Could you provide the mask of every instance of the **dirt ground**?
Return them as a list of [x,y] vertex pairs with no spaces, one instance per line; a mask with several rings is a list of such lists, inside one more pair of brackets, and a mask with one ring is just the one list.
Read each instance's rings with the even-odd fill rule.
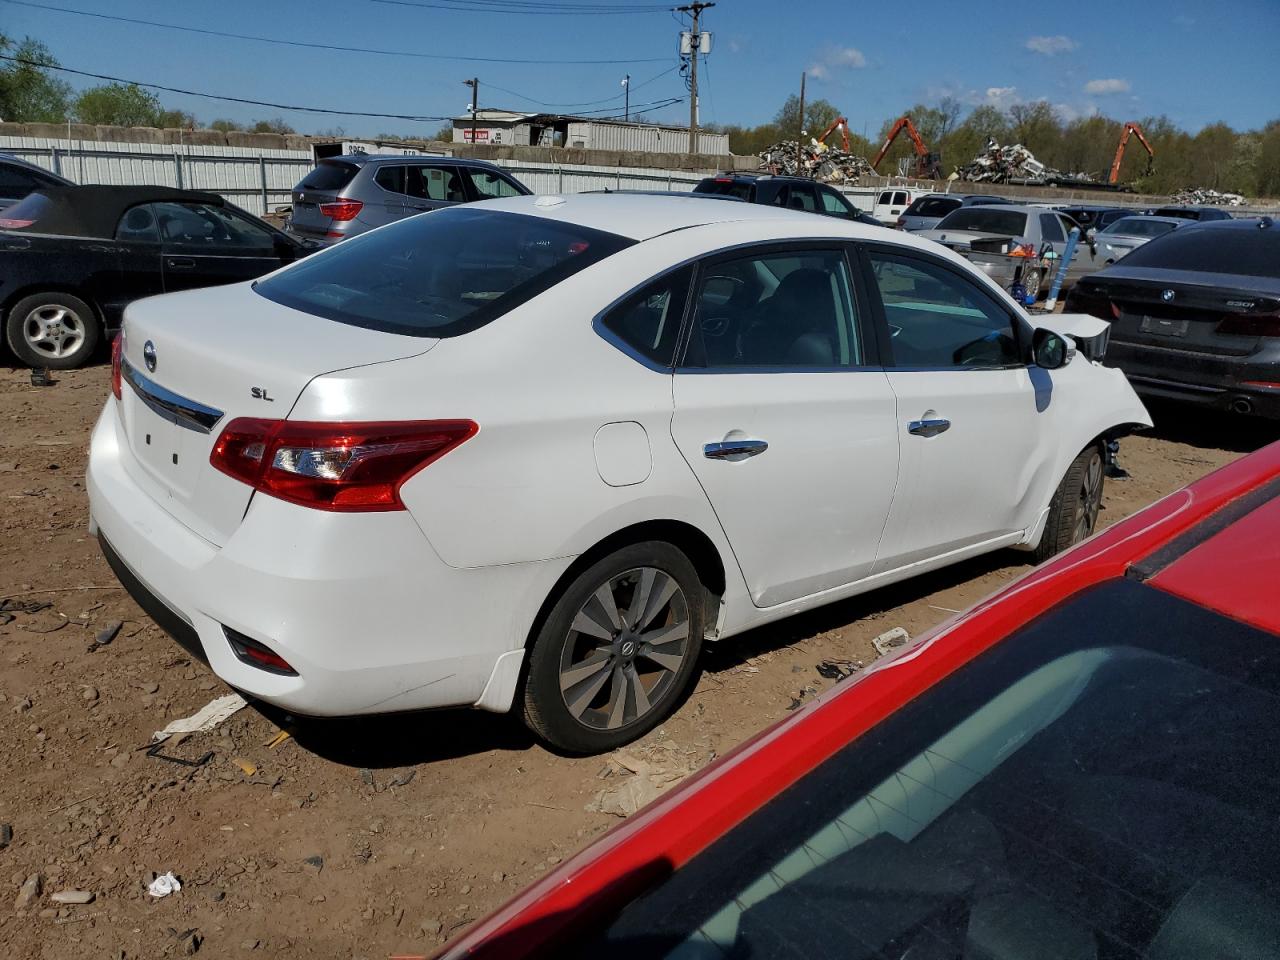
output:
[[[300,724],[282,744],[267,746],[289,719],[246,708],[215,731],[166,745],[167,754],[209,761],[191,768],[145,754],[152,732],[231,691],[153,625],[118,586],[87,531],[83,480],[87,435],[108,390],[109,370],[101,365],[58,375],[52,387],[32,387],[26,370],[0,367],[0,598],[52,604],[0,626],[0,954],[9,959],[287,956],[384,958],[393,953],[427,954],[618,821],[609,811],[612,790],[646,780],[664,788],[833,684],[814,669],[827,658],[871,662],[874,636],[899,625],[915,636],[1027,570],[1024,555],[1003,552],[756,631],[710,651],[696,691],[674,718],[621,756],[570,760],[544,750],[511,718],[459,712]],[[1133,479],[1107,483],[1103,521],[1109,523],[1277,436],[1276,427],[1156,408],[1157,432],[1123,441],[1121,462]],[[182,880],[181,892],[153,900],[144,887],[151,875],[168,871]],[[94,895],[87,905],[59,905],[50,896],[73,889]],[[93,650],[95,635],[116,620],[124,625],[111,644]],[[21,891],[30,876],[40,875],[40,894]]]

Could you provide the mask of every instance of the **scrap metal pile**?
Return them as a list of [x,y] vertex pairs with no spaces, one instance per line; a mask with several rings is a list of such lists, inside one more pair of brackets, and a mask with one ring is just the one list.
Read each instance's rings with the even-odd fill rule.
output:
[[1237,193],[1222,192],[1205,188],[1198,189],[1188,188],[1173,194],[1170,199],[1172,203],[1188,205],[1239,206],[1246,204],[1245,197]]
[[1000,146],[994,139],[989,139],[986,148],[968,164],[959,168],[956,173],[957,179],[974,182],[1047,184],[1052,183],[1091,183],[1096,181],[1092,175],[1080,173],[1065,173],[1050,167],[1036,159],[1033,153],[1021,143]]
[[875,173],[866,158],[810,140],[799,155],[796,140],[786,140],[774,144],[759,153],[760,169],[775,174],[807,176],[824,183],[856,184],[861,176]]

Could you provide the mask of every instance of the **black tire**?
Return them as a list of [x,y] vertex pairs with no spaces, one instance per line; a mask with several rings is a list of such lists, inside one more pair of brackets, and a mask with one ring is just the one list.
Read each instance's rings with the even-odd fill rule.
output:
[[[548,745],[567,753],[588,754],[611,750],[640,737],[666,719],[682,701],[696,673],[704,628],[704,590],[694,567],[685,554],[671,544],[654,541],[626,546],[587,567],[563,589],[532,643],[522,696],[522,713],[525,724]],[[636,614],[637,594],[647,601]],[[612,606],[606,609],[601,597],[611,598]]]
[[1054,494],[1045,527],[1039,544],[1033,552],[1034,562],[1040,563],[1084,539],[1094,532],[1102,497],[1105,478],[1105,461],[1100,446],[1092,445],[1080,453],[1071,464]]
[[1032,268],[1026,271],[1023,280],[1023,284],[1029,295],[1037,301],[1041,298],[1043,283],[1043,272],[1038,268]]
[[15,303],[7,312],[5,323],[6,340],[11,350],[20,361],[29,366],[56,369],[69,369],[81,366],[91,357],[101,336],[101,326],[91,306],[75,295],[59,292],[50,292],[28,296]]

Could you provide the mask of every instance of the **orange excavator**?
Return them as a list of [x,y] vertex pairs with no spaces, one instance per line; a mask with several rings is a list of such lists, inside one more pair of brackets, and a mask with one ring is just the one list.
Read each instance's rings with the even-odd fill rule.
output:
[[904,115],[895,122],[887,139],[872,164],[872,169],[876,170],[901,132],[905,130],[912,141],[916,155],[915,177],[938,180],[943,179],[940,154],[929,150],[913,124],[909,115]]
[[1139,127],[1134,122],[1126,122],[1110,171],[1108,183],[1117,184],[1122,162],[1126,148],[1131,136],[1136,135],[1138,140],[1148,153],[1148,161],[1146,173],[1150,173],[1154,163],[1154,150],[1148,142]]
[[851,145],[848,130],[848,120],[844,117],[837,117],[816,140],[817,143],[825,145],[827,139],[835,130],[839,129],[842,140],[842,148],[845,153],[849,153],[851,149]]

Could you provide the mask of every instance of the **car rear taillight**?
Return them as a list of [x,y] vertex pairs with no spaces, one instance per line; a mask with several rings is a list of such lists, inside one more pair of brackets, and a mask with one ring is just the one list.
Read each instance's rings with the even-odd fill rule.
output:
[[117,400],[122,399],[122,355],[124,343],[124,333],[122,329],[113,340],[111,348],[111,390]]
[[223,624],[223,632],[237,659],[270,673],[285,676],[298,676],[297,672],[285,659],[265,645]]
[[34,224],[35,220],[23,219],[18,219],[0,218],[0,229],[19,229],[29,227]]
[[897,229],[905,229],[906,221],[904,217],[898,217],[894,224]]
[[1227,315],[1217,325],[1216,332],[1221,334],[1238,335],[1256,337],[1280,337],[1280,315]]
[[472,437],[480,428],[470,420],[383,422],[305,422],[242,418],[231,421],[220,435],[209,457],[213,467],[265,494],[308,507],[335,512],[391,511],[405,509],[398,490],[412,475]]
[[319,209],[321,214],[334,220],[342,222],[353,220],[359,213],[364,205],[362,201],[351,199],[341,199],[337,201],[319,204]]

